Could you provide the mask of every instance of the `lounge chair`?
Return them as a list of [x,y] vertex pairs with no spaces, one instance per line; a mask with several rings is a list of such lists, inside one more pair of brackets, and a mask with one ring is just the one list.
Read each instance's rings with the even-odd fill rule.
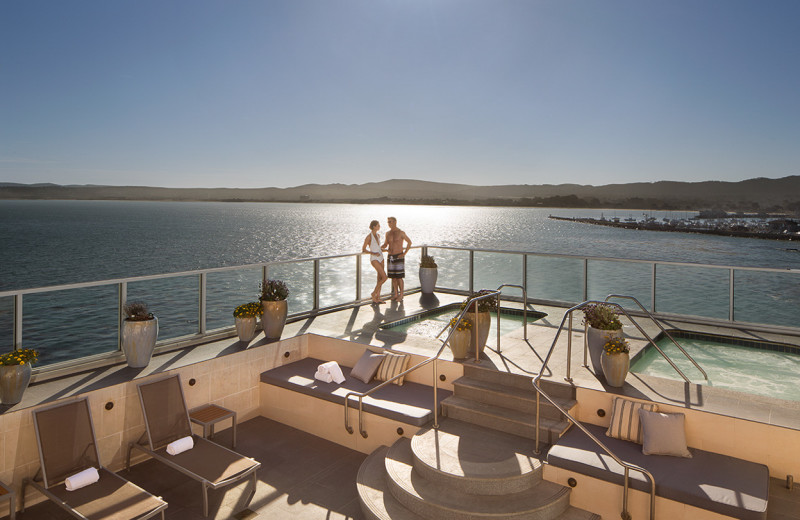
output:
[[[138,385],[138,391],[143,412],[146,430],[139,442],[130,444],[127,457],[127,465],[130,466],[131,449],[136,448],[201,483],[203,496],[203,514],[208,517],[208,488],[216,489],[244,479],[252,475],[253,487],[249,500],[255,492],[257,471],[260,467],[260,463],[192,433],[189,416],[184,397],[179,376],[175,375],[161,380]],[[194,447],[176,455],[171,455],[166,452],[167,444],[187,436],[193,437]],[[147,444],[142,443],[146,436]]]
[[[41,466],[34,479],[24,478],[22,492],[22,512],[25,506],[24,502],[26,485],[31,485],[76,518],[94,520],[104,519],[113,520],[142,520],[154,517],[160,513],[163,520],[167,503],[103,467],[100,463],[98,449],[87,399],[83,398],[75,401],[35,410],[33,416]],[[71,492],[66,489],[65,478],[92,467],[97,468],[100,477],[99,481]]]

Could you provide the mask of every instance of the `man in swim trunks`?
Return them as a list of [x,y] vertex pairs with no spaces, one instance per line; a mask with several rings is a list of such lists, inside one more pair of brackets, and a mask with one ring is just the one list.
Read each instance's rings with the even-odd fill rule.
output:
[[397,222],[395,217],[388,217],[388,224],[390,229],[386,234],[385,241],[383,248],[388,248],[387,274],[392,283],[392,300],[403,302],[404,288],[404,278],[405,274],[404,265],[404,261],[405,255],[411,247],[412,242],[405,232],[397,228]]

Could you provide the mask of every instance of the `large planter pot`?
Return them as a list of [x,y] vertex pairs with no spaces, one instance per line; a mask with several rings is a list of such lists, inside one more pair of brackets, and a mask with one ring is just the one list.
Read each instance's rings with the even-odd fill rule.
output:
[[629,371],[630,363],[630,358],[629,353],[617,353],[609,354],[603,353],[601,359],[601,366],[606,379],[607,384],[614,387],[624,387],[626,377]]
[[255,337],[257,322],[257,317],[235,317],[235,326],[239,341],[247,343],[251,341]]
[[476,351],[476,346],[475,339],[477,334],[477,348],[479,355],[484,351],[489,334],[489,330],[491,325],[491,313],[487,311],[488,312],[477,312],[477,319],[474,313],[470,312],[464,316],[467,317],[473,322],[473,329],[470,333],[470,352],[474,355]]
[[280,339],[286,320],[288,309],[288,305],[286,300],[276,301],[268,301],[262,300],[263,313],[262,317],[262,321],[264,333],[267,339]]
[[421,287],[421,292],[424,294],[433,294],[438,276],[438,268],[420,267],[419,270],[419,276]]
[[30,383],[32,367],[27,363],[23,365],[6,365],[0,366],[0,400],[3,404],[12,405],[20,402],[24,392]]
[[148,365],[154,349],[158,334],[158,319],[154,318],[150,320],[136,321],[125,319],[122,324],[122,349],[126,357],[128,366],[134,368],[142,368]]
[[467,358],[470,352],[471,332],[470,330],[455,330],[450,337],[448,344],[454,359],[460,359]]
[[594,372],[597,376],[602,373],[601,358],[604,354],[603,347],[608,339],[615,337],[623,337],[622,329],[614,330],[606,330],[598,329],[588,326],[587,335],[587,341],[591,365]]

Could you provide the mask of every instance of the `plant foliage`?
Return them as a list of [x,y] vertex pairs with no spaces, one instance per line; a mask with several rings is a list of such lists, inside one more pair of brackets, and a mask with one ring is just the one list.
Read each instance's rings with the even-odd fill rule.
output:
[[630,348],[628,342],[624,338],[616,337],[612,337],[607,340],[603,347],[605,354],[608,355],[622,353],[630,353]]
[[237,306],[233,312],[233,316],[236,318],[252,318],[263,315],[263,307],[260,302],[250,302],[248,303]]
[[[497,312],[497,301],[496,297],[490,297],[478,301],[478,312]],[[488,289],[482,289],[476,293],[472,293],[461,305],[462,310],[466,306],[470,299],[495,292]],[[474,312],[474,302],[469,311],[470,312]]]
[[437,268],[438,266],[435,261],[433,256],[426,255],[422,255],[420,265],[420,267],[425,268]]
[[4,354],[0,355],[0,365],[5,366],[10,366],[32,364],[38,362],[38,353],[35,349],[26,348],[24,349],[20,349]]
[[281,301],[286,300],[289,294],[289,290],[287,286],[283,281],[279,280],[268,279],[261,282],[260,287],[261,293],[260,300],[265,301]]
[[154,319],[154,315],[149,312],[147,304],[143,302],[127,302],[123,307],[123,311],[129,321],[145,321]]
[[610,305],[602,304],[590,304],[583,308],[584,316],[584,323],[596,329],[605,330],[620,330],[623,324],[620,322],[616,308]]
[[455,327],[457,331],[472,330],[472,322],[466,317],[461,320],[457,327],[456,326],[457,318],[455,317],[450,320],[449,326],[451,329]]

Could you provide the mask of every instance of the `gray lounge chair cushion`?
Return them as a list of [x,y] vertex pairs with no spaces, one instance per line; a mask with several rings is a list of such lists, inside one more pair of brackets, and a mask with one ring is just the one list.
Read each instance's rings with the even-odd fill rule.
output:
[[[433,394],[432,387],[412,382],[406,382],[403,386],[389,384],[363,399],[363,407],[364,411],[416,426],[425,425],[433,419]],[[261,382],[277,386],[332,402],[344,404],[345,395],[349,392],[365,392],[381,383],[373,382],[368,384],[351,377],[341,384],[327,383],[314,379],[314,373],[323,361],[313,358],[306,358],[301,360],[269,370],[261,374]],[[453,392],[439,388],[437,396],[439,403]],[[358,406],[358,397],[350,396],[350,407]],[[344,372],[348,367],[342,367]]]
[[681,413],[672,413],[650,412],[643,410],[638,410],[644,435],[642,452],[646,455],[659,455],[691,458],[692,454],[688,450],[685,433],[685,415]]
[[[602,436],[606,428],[588,424],[583,425],[622,460],[646,469],[652,473],[656,482],[656,495],[744,520],[766,520],[769,480],[769,471],[767,466],[723,455],[690,448],[693,458],[689,459],[655,455],[644,455],[639,444]],[[550,450],[547,457],[547,463],[566,470],[622,485],[624,469],[602,450],[578,428],[572,427]],[[649,493],[649,482],[640,471],[630,470],[630,484],[632,488]]]
[[359,380],[365,383],[370,383],[374,377],[385,357],[383,354],[376,353],[366,350],[357,362],[350,372],[350,376]]

